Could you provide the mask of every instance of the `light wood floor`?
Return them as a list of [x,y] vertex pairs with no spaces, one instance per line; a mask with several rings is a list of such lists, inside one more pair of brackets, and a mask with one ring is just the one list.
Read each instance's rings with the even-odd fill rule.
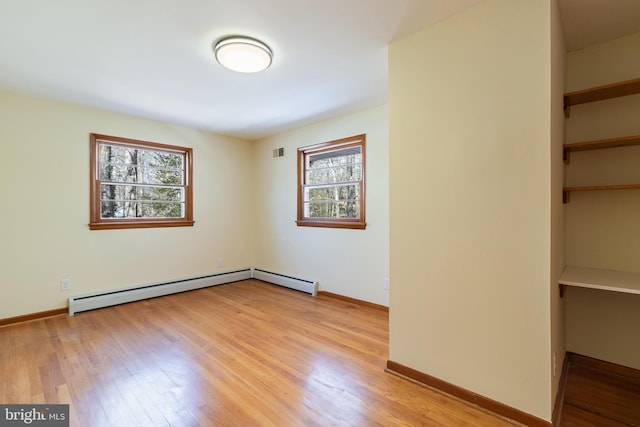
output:
[[71,426],[396,426],[504,426],[512,424],[485,412],[384,371],[388,353],[388,313],[327,297],[315,297],[256,281],[250,280],[68,316],[59,316],[0,328],[0,403],[70,403]]

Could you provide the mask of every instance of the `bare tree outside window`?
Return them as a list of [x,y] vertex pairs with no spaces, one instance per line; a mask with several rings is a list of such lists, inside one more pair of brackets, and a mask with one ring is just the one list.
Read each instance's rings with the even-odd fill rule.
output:
[[298,225],[308,226],[364,229],[366,225],[364,217],[364,201],[365,135],[356,136],[298,149],[298,179],[299,183],[298,202]]
[[193,225],[191,191],[191,149],[187,148],[95,134],[91,134],[91,216],[90,229],[184,226]]

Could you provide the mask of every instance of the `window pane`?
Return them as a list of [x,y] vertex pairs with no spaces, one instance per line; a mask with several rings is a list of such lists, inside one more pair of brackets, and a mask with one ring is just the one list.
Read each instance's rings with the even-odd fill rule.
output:
[[164,217],[179,218],[183,216],[183,204],[179,203],[164,203],[155,202],[151,203],[142,203],[142,209],[144,217],[157,217],[155,218]]
[[153,187],[139,187],[139,199],[143,200],[166,201],[181,202],[185,200],[184,190],[181,188]]
[[359,186],[356,184],[351,184],[349,185],[313,187],[308,187],[306,192],[307,194],[306,200],[313,201],[330,200],[334,201],[357,200],[359,197]]
[[100,180],[114,182],[134,182],[150,184],[158,184],[183,185],[183,172],[180,170],[166,169],[144,168],[140,166],[129,166],[121,164],[100,164]]
[[331,160],[340,159],[340,161],[347,163],[361,163],[361,148],[358,146],[345,148],[329,151],[325,151],[320,153],[312,154],[308,156],[309,165],[312,167],[316,162],[320,162],[326,160]]
[[335,201],[314,201],[305,204],[305,216],[309,218],[326,218],[349,219],[356,219],[360,217],[359,204],[355,201],[333,202]]
[[355,165],[347,166],[329,167],[313,169],[308,170],[306,180],[307,184],[313,184],[334,183],[359,181],[362,177],[362,166],[360,163]]
[[143,169],[143,182],[150,184],[166,184],[179,185],[183,184],[183,176],[182,171],[171,170],[163,169]]
[[138,175],[141,169],[135,166],[129,166],[122,164],[100,164],[100,180],[116,182],[141,182],[142,177]]
[[172,201],[181,202],[185,200],[185,194],[183,188],[160,187],[138,186],[107,184],[102,184],[101,189],[101,200],[147,200]]
[[318,159],[314,159],[312,155],[308,157],[307,168],[310,169],[314,169],[327,167],[346,166],[352,165],[361,164],[361,156],[359,153],[358,155],[340,156],[328,158]]
[[137,160],[138,150],[133,148],[129,148],[104,144],[100,144],[99,149],[99,163],[107,163],[136,164]]
[[179,170],[183,170],[183,156],[179,154],[168,153],[156,151],[149,151],[143,150],[140,162],[141,165],[155,168],[159,168]]
[[184,215],[184,203],[135,201],[103,201],[101,204],[101,212],[102,218],[141,218],[145,217],[154,218],[182,218]]
[[147,150],[104,144],[100,144],[99,151],[100,179],[109,181],[122,182],[133,182],[180,185],[184,184],[184,154]]
[[161,217],[180,218],[184,216],[185,193],[183,188],[157,187],[124,185],[102,184],[101,189],[101,218],[131,218],[150,217],[157,218]]
[[359,209],[359,185],[343,185],[341,186],[308,187],[304,190],[306,194],[304,207],[305,211],[305,216],[311,218],[359,218],[360,214]]
[[144,182],[151,184],[168,184],[179,185],[183,184],[182,174],[182,170],[158,169],[144,169]]

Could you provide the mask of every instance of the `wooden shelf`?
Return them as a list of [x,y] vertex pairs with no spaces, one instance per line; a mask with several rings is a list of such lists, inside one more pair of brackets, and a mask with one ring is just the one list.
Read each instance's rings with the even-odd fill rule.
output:
[[563,158],[566,164],[570,162],[570,153],[580,151],[595,150],[629,146],[640,145],[640,135],[631,135],[633,136],[620,137],[571,143],[563,144]]
[[[569,109],[571,105],[575,105],[637,94],[640,94],[640,78],[629,80],[572,92],[564,94],[564,101],[565,115],[569,117]],[[640,145],[640,134],[631,136],[612,138],[567,144],[563,144],[563,158],[566,164],[570,162],[570,153],[573,151],[580,151],[602,149],[626,146]],[[570,193],[574,191],[597,191],[620,190],[629,190],[640,189],[640,184],[625,184],[620,185],[576,186],[563,188],[563,202],[568,204],[570,197]]]
[[607,185],[587,186],[583,186],[563,187],[563,203],[568,203],[570,199],[570,193],[576,191],[600,191],[623,190],[635,190],[640,189],[640,184],[623,184],[619,185]]
[[587,89],[572,92],[564,94],[564,104],[565,114],[568,118],[570,106],[620,97],[632,95],[640,93],[640,78],[619,82]]
[[579,267],[567,266],[562,273],[559,281],[560,289],[560,296],[563,297],[566,286],[580,287],[640,295],[640,273],[636,273],[599,269]]

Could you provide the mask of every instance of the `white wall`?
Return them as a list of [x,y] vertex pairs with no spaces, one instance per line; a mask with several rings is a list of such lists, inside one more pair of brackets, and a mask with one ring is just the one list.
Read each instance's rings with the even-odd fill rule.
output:
[[[388,109],[386,105],[322,122],[261,140],[256,142],[254,155],[256,215],[256,235],[254,239],[257,267],[270,271],[319,281],[322,290],[382,305],[388,305],[388,291],[383,289],[383,278],[388,276]],[[299,227],[295,224],[297,204],[297,163],[296,154],[297,148],[355,135],[366,133],[366,230],[360,230],[305,227]],[[285,157],[273,159],[272,154],[274,148],[285,147]]]
[[[636,272],[640,272],[640,190],[581,193],[572,192],[570,203],[566,205],[567,217],[566,257],[568,265]],[[567,346],[570,351],[640,369],[640,335],[636,332],[640,321],[640,296],[571,288],[566,294],[567,316]],[[632,35],[567,54],[567,92],[640,77],[640,33]],[[567,120],[567,143],[640,134],[640,94],[627,97],[571,107],[571,116]],[[566,166],[566,178],[568,185],[616,184],[640,183],[640,146],[572,153],[570,164]]]
[[[249,267],[253,264],[253,200],[252,143],[195,130],[74,105],[7,93],[0,93],[0,144],[3,164],[0,170],[0,193],[2,197],[0,251],[0,319],[64,307],[69,296],[91,292],[203,275]],[[194,227],[89,231],[89,136],[92,132],[191,147],[194,154]],[[61,292],[59,282],[63,278],[72,279],[71,292]],[[224,256],[225,266],[219,269],[215,261]]]
[[390,359],[404,365],[549,421],[551,417],[550,308],[551,212],[551,2],[536,0],[487,0],[472,9],[390,45],[390,259],[392,287],[390,305]]
[[[320,280],[320,289],[387,306],[389,292],[383,289],[383,278],[388,276],[388,108],[383,106],[313,125],[254,143],[195,130],[65,103],[8,93],[0,93],[0,110],[3,120],[0,136],[5,162],[0,174],[3,198],[16,208],[0,210],[0,220],[4,223],[0,248],[1,293],[0,319],[64,307],[69,296],[216,273],[254,266],[280,273]],[[194,227],[89,231],[89,136],[92,132],[193,147],[194,153]],[[324,229],[296,226],[296,148],[360,133],[367,133],[367,230]],[[272,148],[286,146],[287,156],[282,159],[272,159]],[[72,280],[72,291],[60,292],[59,283],[64,277]],[[224,267],[217,267],[217,258],[224,258]]]

